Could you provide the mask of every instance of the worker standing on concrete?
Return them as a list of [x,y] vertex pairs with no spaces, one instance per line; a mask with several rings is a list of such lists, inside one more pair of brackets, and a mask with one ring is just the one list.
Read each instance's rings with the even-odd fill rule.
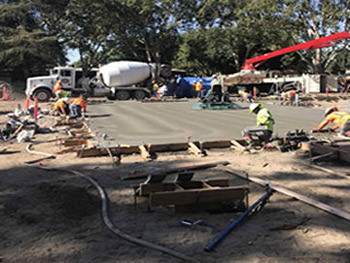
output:
[[192,85],[193,97],[196,97],[196,81],[193,81]]
[[293,105],[295,101],[297,93],[296,90],[290,90],[282,93],[282,99],[283,97],[281,104],[282,105],[286,102],[291,105]]
[[196,98],[201,97],[202,84],[202,80],[199,80],[196,85],[196,91],[195,96]]
[[54,110],[59,113],[60,116],[69,117],[70,111],[69,102],[69,98],[67,97],[63,98],[62,98],[56,101],[54,106]]
[[73,99],[70,101],[71,115],[72,118],[82,117],[83,118],[85,117],[86,107],[87,109],[86,102],[87,96],[83,95],[81,95],[77,98]]
[[157,98],[158,95],[158,92],[159,86],[155,80],[153,80],[152,82],[153,84],[153,88],[152,86],[154,94]]
[[272,116],[272,115],[268,109],[263,107],[264,106],[260,103],[252,103],[249,108],[251,114],[255,113],[257,116],[257,126],[265,126],[266,128],[266,134],[268,138],[269,139],[270,139],[273,133],[274,127],[275,122]]
[[330,122],[334,124],[331,128],[332,131],[336,131],[339,127],[341,129],[340,132],[341,135],[348,136],[350,137],[350,114],[349,114],[345,112],[340,112],[337,107],[332,107],[325,110],[325,118],[319,125],[317,129],[319,131],[323,130],[323,128],[327,126]]

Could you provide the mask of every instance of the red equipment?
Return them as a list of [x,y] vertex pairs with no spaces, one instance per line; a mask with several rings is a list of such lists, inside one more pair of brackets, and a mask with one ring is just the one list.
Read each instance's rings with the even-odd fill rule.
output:
[[315,49],[332,46],[335,42],[346,39],[346,38],[350,38],[350,34],[345,31],[338,33],[303,43],[299,44],[279,50],[272,52],[253,58],[246,60],[244,66],[241,68],[244,70],[255,70],[255,68],[259,66],[269,59],[285,54],[300,50],[304,50]]
[[35,99],[34,114],[34,119],[37,120],[38,118],[38,96],[36,96]]

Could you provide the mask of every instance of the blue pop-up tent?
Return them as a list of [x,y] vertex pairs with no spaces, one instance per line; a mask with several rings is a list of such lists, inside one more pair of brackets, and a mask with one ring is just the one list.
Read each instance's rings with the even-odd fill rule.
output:
[[176,79],[176,85],[177,85],[175,93],[176,97],[180,98],[185,97],[190,98],[194,96],[193,88],[192,87],[193,81],[197,82],[196,83],[200,80],[202,80],[202,91],[203,97],[210,89],[210,84],[213,78],[209,77],[201,77],[203,78],[197,77],[183,77],[181,76]]

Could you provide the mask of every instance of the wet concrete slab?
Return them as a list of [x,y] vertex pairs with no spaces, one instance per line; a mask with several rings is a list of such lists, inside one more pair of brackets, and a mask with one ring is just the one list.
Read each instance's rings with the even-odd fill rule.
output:
[[[132,145],[153,143],[151,144],[186,142],[186,137],[191,137],[192,140],[225,140],[241,138],[241,132],[244,128],[255,125],[256,120],[256,116],[248,113],[249,104],[245,103],[239,103],[245,108],[241,110],[192,110],[190,107],[198,101],[192,99],[184,102],[160,102],[144,103],[136,101],[119,101],[104,104],[88,105],[88,113],[90,117],[91,128],[98,132],[100,135],[107,134],[109,139],[107,143],[111,145],[120,144],[127,144]],[[316,128],[323,118],[323,110],[300,107],[273,105],[269,102],[262,102],[271,112],[276,122],[275,127],[275,131],[279,136],[283,136],[289,131],[297,129],[303,129],[307,131]]]

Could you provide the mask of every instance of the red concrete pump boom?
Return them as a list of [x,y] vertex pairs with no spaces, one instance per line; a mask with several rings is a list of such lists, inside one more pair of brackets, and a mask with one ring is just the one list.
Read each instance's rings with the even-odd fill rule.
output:
[[345,31],[338,33],[303,43],[282,49],[253,58],[246,60],[244,66],[241,68],[244,70],[253,70],[269,59],[275,57],[285,54],[300,50],[305,50],[314,49],[332,46],[335,42],[346,39],[346,38],[350,38],[350,34]]

